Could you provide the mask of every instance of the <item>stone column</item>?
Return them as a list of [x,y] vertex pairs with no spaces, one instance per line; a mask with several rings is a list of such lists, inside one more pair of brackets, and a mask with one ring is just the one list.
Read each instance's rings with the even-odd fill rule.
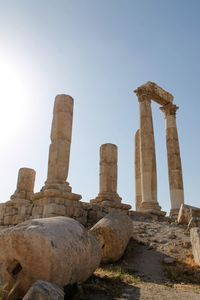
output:
[[149,94],[144,90],[138,89],[136,93],[138,97],[140,109],[140,160],[142,191],[142,202],[140,208],[141,211],[148,212],[153,212],[159,213],[161,208],[158,204],[157,199],[157,185],[156,162],[155,146],[154,137],[154,133],[152,116],[151,105],[151,98]]
[[168,166],[169,184],[170,190],[171,208],[170,215],[177,215],[179,211],[180,207],[184,202],[183,180],[182,175],[182,170],[180,153],[178,135],[176,123],[176,112],[178,108],[176,105],[170,103],[161,107],[161,111],[164,112],[165,117],[166,135],[167,152],[168,160]]
[[121,203],[121,199],[118,194],[117,191],[117,146],[113,144],[108,143],[106,144],[101,145],[100,150],[100,172],[99,174],[100,178],[99,193],[97,197],[93,200],[90,200],[94,203],[99,203],[104,201],[119,204]]
[[140,206],[142,201],[142,195],[141,182],[141,178],[140,161],[140,130],[137,130],[136,134],[135,135],[135,203],[136,211],[138,211],[140,210]]
[[36,173],[35,170],[28,168],[20,168],[18,174],[17,187],[15,193],[11,196],[11,200],[20,199],[32,200],[34,191],[35,177]]
[[[48,169],[47,180],[44,187],[43,186],[42,191],[48,191],[50,190],[56,192],[56,189],[60,193],[65,193],[67,198],[70,194],[72,197],[72,190],[67,181],[69,166],[70,151],[72,132],[73,110],[73,97],[66,95],[57,95],[55,99],[53,114],[53,118],[51,132],[51,142],[49,150],[49,154]],[[80,195],[73,194],[73,200],[77,200],[82,199]]]

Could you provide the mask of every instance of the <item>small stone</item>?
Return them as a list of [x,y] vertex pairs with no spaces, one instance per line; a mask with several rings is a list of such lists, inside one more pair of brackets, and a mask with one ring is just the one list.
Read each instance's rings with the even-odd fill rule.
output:
[[24,297],[23,300],[48,300],[64,300],[64,291],[54,284],[52,284],[48,282],[40,280],[37,280],[32,286]]
[[168,241],[164,239],[160,240],[159,239],[159,243],[164,244],[166,244]]
[[171,257],[164,257],[163,262],[166,264],[172,264],[176,261],[175,258]]

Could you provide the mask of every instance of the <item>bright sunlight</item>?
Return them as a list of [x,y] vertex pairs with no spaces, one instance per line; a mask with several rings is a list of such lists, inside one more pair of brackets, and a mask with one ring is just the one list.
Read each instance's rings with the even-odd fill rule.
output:
[[20,77],[20,74],[16,67],[7,61],[0,58],[0,132],[2,144],[1,147],[6,143],[8,143],[10,139],[14,138],[18,131],[22,125],[25,114],[24,108],[25,102],[25,96],[23,84],[23,77]]

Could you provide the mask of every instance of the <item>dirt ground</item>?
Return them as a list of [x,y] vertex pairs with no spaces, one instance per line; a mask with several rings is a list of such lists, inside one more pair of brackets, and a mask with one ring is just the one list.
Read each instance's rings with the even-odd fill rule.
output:
[[166,221],[160,222],[152,220],[147,221],[139,220],[133,220],[133,236],[122,259],[117,264],[102,266],[95,273],[88,281],[79,287],[75,296],[70,298],[76,300],[163,300],[200,300],[200,268],[196,266],[193,260],[189,233],[185,227]]

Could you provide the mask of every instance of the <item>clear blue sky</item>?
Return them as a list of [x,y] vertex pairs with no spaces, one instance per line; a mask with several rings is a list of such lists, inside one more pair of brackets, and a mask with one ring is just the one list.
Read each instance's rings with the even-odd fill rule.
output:
[[[135,206],[134,169],[134,135],[139,126],[138,101],[132,90],[149,80],[155,82],[173,94],[175,104],[179,106],[177,117],[185,190],[185,202],[189,204],[199,206],[200,202],[199,186],[200,182],[200,140],[199,136],[200,86],[200,1],[196,0],[67,0],[5,1],[0,0],[0,132],[0,179],[1,183],[0,202],[7,201],[16,188],[17,173],[20,167],[33,167],[37,173],[35,191],[39,191],[46,179],[50,130],[55,94],[64,93],[71,95],[75,101],[72,145],[71,150],[69,181],[74,192],[82,194],[84,202],[98,195],[99,147],[102,143],[110,142],[118,145],[118,191],[124,202]],[[156,144],[158,183],[158,199],[163,210],[169,211],[170,207],[164,121],[164,117],[157,104],[153,104],[154,125]]]

